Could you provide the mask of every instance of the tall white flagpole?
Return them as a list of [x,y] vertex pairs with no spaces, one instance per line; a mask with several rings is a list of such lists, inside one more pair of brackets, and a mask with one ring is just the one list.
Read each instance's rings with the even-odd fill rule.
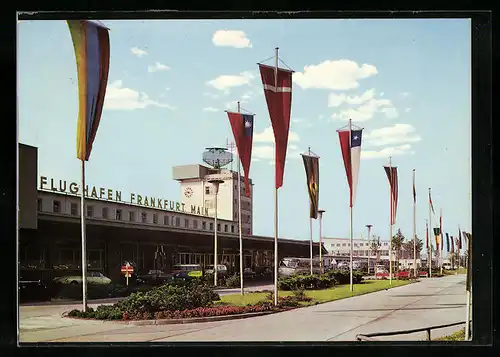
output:
[[389,268],[390,266],[389,279],[390,284],[392,287],[392,275],[393,271],[392,264],[392,222],[393,208],[393,204],[392,199],[393,201],[392,190],[392,168],[391,157],[389,157],[389,178],[390,205],[389,236]]
[[319,241],[320,239],[319,246],[319,250],[320,268],[320,273],[323,274],[324,272],[323,262],[322,253],[322,242],[323,238],[322,229],[322,222],[324,210],[318,210],[319,218],[319,226],[320,224],[319,231],[319,236],[320,234]]
[[442,254],[444,246],[444,235],[442,231],[442,208],[440,208],[440,248],[439,252],[440,268],[440,273],[442,276],[443,272],[443,261]]
[[[240,285],[241,295],[244,295],[244,283],[243,270],[244,272],[243,265],[243,246],[242,231],[242,227],[241,192],[241,161],[240,154],[238,151],[238,219],[239,237],[240,269]],[[240,113],[240,103],[238,100],[238,113]]]
[[80,211],[81,219],[81,235],[82,233],[81,242],[81,246],[82,250],[81,254],[82,276],[82,293],[83,311],[86,312],[87,310],[87,269],[86,246],[86,239],[85,204],[85,160],[81,160],[82,175],[81,200],[81,207]]
[[[274,231],[275,235],[274,248],[274,303],[276,307],[278,304],[278,189],[275,185],[275,210]],[[278,53],[279,49],[277,46],[275,49],[275,89],[278,85]],[[277,145],[275,142],[275,184],[276,186],[277,172],[276,167],[277,163],[276,162],[277,157],[276,156],[276,151]]]
[[[309,217],[310,229],[310,274],[313,275],[313,236],[312,219],[313,218]],[[309,156],[311,156],[311,151],[309,146]],[[314,173],[310,173],[313,175],[314,175]],[[311,207],[311,202],[310,204],[310,209]]]
[[429,210],[429,247],[428,252],[429,250],[429,259],[428,257],[429,263],[429,278],[432,277],[432,236],[434,235],[432,225],[431,206],[431,188],[429,188],[429,204],[428,202]]
[[[352,182],[351,181],[350,202],[350,291],[353,292],[353,212],[352,191],[353,193],[352,187],[354,183]],[[352,151],[352,132],[351,134],[352,128],[352,121],[353,120],[349,119],[349,145],[350,155]],[[351,173],[352,171],[352,163],[350,163],[351,165]],[[352,173],[351,175],[351,180],[352,178]]]
[[[414,268],[414,277],[416,280],[417,276],[417,260],[416,251],[417,253],[416,246],[416,238],[417,240],[416,231],[416,199],[414,196],[413,205],[413,242],[414,260],[413,264]],[[415,185],[415,169],[413,169],[413,189],[416,190]]]

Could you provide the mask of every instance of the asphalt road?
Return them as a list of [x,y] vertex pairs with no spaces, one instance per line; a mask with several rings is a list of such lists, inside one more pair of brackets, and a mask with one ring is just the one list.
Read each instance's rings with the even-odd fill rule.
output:
[[[137,326],[113,322],[85,321],[59,317],[65,306],[24,306],[20,308],[20,342],[120,342],[201,341],[353,341],[358,333],[365,333],[409,329],[456,322],[465,320],[465,274],[440,278],[424,279],[418,283],[396,288],[305,308],[270,315],[238,320],[177,325]],[[425,333],[402,336],[385,337],[385,340],[425,340]],[[433,338],[451,333],[459,328],[454,327],[433,331]]]

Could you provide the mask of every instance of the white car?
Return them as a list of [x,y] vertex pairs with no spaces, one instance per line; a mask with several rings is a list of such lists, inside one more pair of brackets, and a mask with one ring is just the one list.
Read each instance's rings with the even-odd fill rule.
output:
[[[103,275],[102,273],[93,271],[89,271],[87,274],[87,283],[89,284],[102,285],[106,285],[111,283],[111,279]],[[52,279],[54,283],[71,284],[81,284],[82,280],[82,275],[70,275],[66,276],[63,276]]]

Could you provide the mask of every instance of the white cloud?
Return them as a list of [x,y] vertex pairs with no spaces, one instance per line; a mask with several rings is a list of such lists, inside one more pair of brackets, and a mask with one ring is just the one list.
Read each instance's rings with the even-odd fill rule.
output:
[[165,90],[168,91],[172,88],[169,87],[165,87]]
[[385,93],[383,92],[381,92],[380,95],[380,97],[383,97]]
[[218,112],[219,110],[217,108],[211,107],[206,107],[202,109],[205,112]]
[[356,88],[360,85],[357,81],[377,74],[377,70],[375,66],[368,64],[359,65],[353,61],[343,59],[334,61],[330,60],[324,61],[316,65],[308,65],[304,66],[304,72],[295,72],[293,76],[293,81],[298,85],[304,89],[311,88],[338,90],[346,90]]
[[250,83],[254,77],[252,73],[244,71],[238,75],[221,75],[214,79],[206,83],[214,88],[224,92],[229,93],[230,88],[235,87],[246,85]]
[[416,129],[412,125],[408,124],[395,124],[395,125],[372,130],[371,132],[364,135],[364,140],[366,140],[367,144],[375,146],[393,145],[402,144],[415,143],[421,140],[421,137],[416,133]]
[[246,35],[243,31],[235,30],[218,30],[213,34],[212,41],[216,46],[222,46],[238,48],[249,48],[253,46],[250,41],[246,36]]
[[381,158],[388,159],[389,156],[398,156],[407,154],[411,153],[411,145],[407,144],[398,146],[385,148],[379,151],[369,150],[361,150],[361,159],[379,159]]
[[[254,146],[252,149],[252,157],[256,159],[255,161],[267,161],[269,164],[274,166],[275,162],[274,157],[275,153],[275,149],[273,145],[263,145],[259,146]],[[287,150],[286,159],[287,163],[289,159],[300,159],[300,149],[295,145],[288,145]]]
[[[274,143],[274,134],[273,130],[271,126],[270,126],[266,128],[260,133],[255,133],[253,139],[254,142],[263,142]],[[295,132],[289,131],[288,142],[296,142],[301,141],[299,137]]]
[[142,109],[150,106],[154,106],[163,108],[174,109],[171,105],[157,102],[149,99],[146,93],[135,91],[129,88],[123,87],[120,79],[108,85],[105,98],[104,108],[110,110],[127,110]]
[[406,107],[405,112],[407,112],[407,113],[411,111],[411,108],[407,108]]
[[[385,114],[389,118],[394,118],[399,115],[397,110],[389,99],[381,99],[371,98],[358,107],[356,108],[350,108],[340,111],[340,113],[336,113],[332,114],[332,119],[336,119],[347,120],[351,119],[355,121],[363,122],[371,119],[375,113],[380,112]],[[354,98],[360,98],[359,96]]]
[[295,124],[305,128],[310,127],[312,126],[311,122],[307,120],[299,118],[293,119],[290,120]]
[[[236,100],[232,100],[234,101],[227,102],[225,105],[225,109],[234,111],[237,110],[237,105],[238,101]],[[245,103],[247,103],[248,102],[244,100],[240,100],[240,106]]]
[[220,97],[218,94],[208,93],[210,92],[206,92],[202,94],[205,96],[207,96],[213,99],[216,99]]
[[171,68],[159,62],[156,62],[154,66],[148,66],[148,72],[152,73],[153,72],[163,71],[168,70]]
[[244,100],[249,100],[254,94],[253,92],[249,91],[250,92],[245,92],[247,93],[243,94],[241,98]]
[[366,102],[374,98],[375,94],[375,89],[371,88],[359,96],[346,96],[344,93],[340,94],[330,93],[328,99],[328,107],[337,107],[344,103],[354,105],[358,105]]
[[135,47],[131,48],[132,55],[133,54],[140,58],[148,54],[145,50],[139,49],[138,47]]
[[409,93],[407,92],[403,92],[399,94],[404,97],[410,96],[409,95]]

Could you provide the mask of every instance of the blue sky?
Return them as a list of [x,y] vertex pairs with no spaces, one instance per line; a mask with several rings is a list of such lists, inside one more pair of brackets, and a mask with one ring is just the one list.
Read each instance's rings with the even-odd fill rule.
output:
[[[373,224],[372,232],[385,240],[389,233],[389,187],[383,168],[390,155],[399,172],[399,199],[396,226],[409,238],[412,233],[412,169],[416,169],[417,191],[417,234],[423,238],[428,215],[427,192],[431,186],[436,214],[442,208],[444,231],[455,235],[459,228],[470,230],[470,174],[471,76],[470,24],[469,20],[291,20],[157,21],[102,21],[110,28],[111,58],[106,103],[90,160],[87,165],[87,182],[93,185],[180,199],[178,183],[172,180],[172,166],[199,163],[205,147],[225,145],[232,135],[224,109],[236,110],[236,100],[242,101],[242,107],[256,113],[253,162],[250,170],[254,185],[254,234],[273,236],[273,201],[272,130],[256,63],[274,55],[274,47],[280,46],[280,58],[294,71],[291,130],[283,188],[279,192],[280,237],[309,239],[308,198],[303,165],[299,154],[309,147],[320,156],[320,207],[325,210],[323,230],[327,237],[349,237],[348,187],[336,129],[346,124],[349,117],[364,130],[358,188],[354,211],[354,235],[366,235],[365,224]],[[39,148],[39,174],[78,182],[80,175],[80,165],[77,159],[75,138],[78,110],[76,62],[70,34],[65,21],[21,21],[18,27],[19,141]],[[318,240],[318,224],[314,222],[314,241]]]

